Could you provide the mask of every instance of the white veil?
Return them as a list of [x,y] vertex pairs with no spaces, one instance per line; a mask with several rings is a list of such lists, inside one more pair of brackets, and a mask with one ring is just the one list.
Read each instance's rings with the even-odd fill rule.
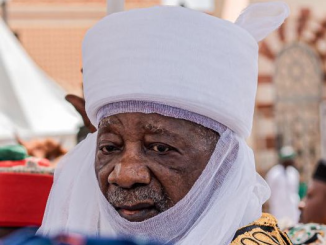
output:
[[130,222],[121,218],[105,199],[100,191],[95,175],[94,164],[97,133],[91,134],[63,158],[59,164],[54,176],[54,184],[50,194],[42,226],[37,233],[51,237],[59,232],[76,232],[88,235],[101,236],[124,236],[139,237],[165,243],[170,242],[185,245],[210,244],[225,245],[229,244],[238,228],[260,218],[262,205],[269,196],[269,189],[266,183],[256,172],[253,152],[243,139],[250,134],[257,81],[257,42],[281,25],[288,14],[288,7],[283,2],[272,2],[252,5],[240,15],[236,25],[182,8],[176,9],[158,8],[121,13],[107,17],[87,33],[83,47],[84,83],[87,113],[94,126],[97,122],[97,116],[103,107],[131,100],[155,102],[162,106],[141,105],[133,108],[134,102],[125,107],[120,104],[106,112],[105,116],[129,112],[158,113],[162,115],[189,120],[215,130],[221,135],[209,162],[199,178],[186,196],[174,206],[161,214],[142,222]]
[[[54,235],[59,232],[76,232],[89,235],[100,236],[142,238],[165,243],[188,244],[229,244],[238,228],[251,222],[260,217],[262,204],[269,198],[269,188],[262,178],[256,173],[253,153],[244,140],[236,135],[233,131],[220,124],[209,119],[180,109],[167,106],[149,106],[153,103],[137,102],[136,106],[131,109],[130,104],[126,107],[121,103],[113,109],[111,105],[111,113],[106,113],[106,117],[118,113],[134,112],[155,113],[194,121],[219,132],[220,138],[208,164],[199,178],[186,196],[174,206],[166,211],[148,220],[141,222],[130,222],[122,218],[107,201],[99,189],[94,169],[95,149],[97,133],[91,134],[61,161],[55,173],[55,182],[50,195],[42,227],[38,233],[49,236]],[[121,108],[118,112],[116,108]]]

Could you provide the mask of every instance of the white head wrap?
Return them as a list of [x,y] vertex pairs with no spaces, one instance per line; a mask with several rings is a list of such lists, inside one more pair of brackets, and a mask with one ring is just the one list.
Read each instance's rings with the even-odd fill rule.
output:
[[287,5],[281,2],[252,4],[240,16],[236,24],[181,7],[156,7],[113,14],[103,19],[87,33],[83,45],[84,88],[87,113],[92,123],[96,126],[101,118],[115,114],[129,112],[158,113],[164,115],[193,121],[216,130],[221,136],[207,166],[188,194],[172,208],[146,221],[133,223],[121,218],[110,205],[101,193],[96,179],[94,167],[96,141],[97,133],[90,135],[63,159],[56,170],[54,183],[49,199],[40,234],[52,235],[60,231],[85,233],[89,235],[138,236],[166,242],[173,242],[179,244],[213,244],[228,245],[237,229],[260,217],[262,204],[269,197],[269,189],[255,170],[253,153],[244,140],[251,132],[257,81],[258,41],[282,24],[289,12]]

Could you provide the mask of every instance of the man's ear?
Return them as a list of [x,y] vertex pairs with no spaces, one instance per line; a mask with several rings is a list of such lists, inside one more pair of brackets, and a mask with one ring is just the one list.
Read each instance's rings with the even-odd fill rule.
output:
[[74,107],[82,117],[84,124],[87,127],[91,133],[96,132],[96,128],[92,125],[86,113],[85,106],[85,102],[84,98],[71,94],[69,94],[65,96],[65,99],[74,106]]

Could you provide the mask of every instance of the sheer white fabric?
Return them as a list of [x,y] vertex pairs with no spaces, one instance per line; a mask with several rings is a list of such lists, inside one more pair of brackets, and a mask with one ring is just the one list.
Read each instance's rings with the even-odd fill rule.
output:
[[[122,218],[108,203],[100,191],[95,174],[94,164],[97,133],[91,134],[60,162],[54,176],[54,183],[47,206],[42,226],[38,233],[51,236],[59,232],[76,232],[89,235],[102,236],[130,236],[185,245],[210,244],[225,245],[229,244],[238,228],[251,222],[260,217],[262,204],[269,198],[269,188],[262,178],[256,173],[253,152],[243,139],[250,135],[257,82],[257,68],[258,46],[256,41],[278,27],[284,20],[288,13],[287,5],[278,3],[267,5],[262,3],[253,8],[249,8],[244,12],[236,25],[201,13],[183,8],[151,8],[110,15],[101,21],[87,33],[83,45],[84,87],[87,113],[92,123],[96,124],[99,110],[105,105],[132,100],[155,102],[171,107],[166,109],[157,111],[135,110],[144,113],[156,113],[192,121],[213,129],[220,133],[220,138],[209,162],[201,175],[187,195],[172,208],[146,221],[132,223]],[[114,113],[127,113],[118,106]],[[215,120],[216,125],[210,126],[209,120]],[[183,109],[183,113],[176,112],[175,108]],[[208,117],[203,120],[198,114]],[[272,5],[273,13],[268,12]],[[260,21],[261,25],[254,25]]]
[[262,40],[272,32],[279,27],[288,16],[290,12],[288,5],[284,2],[280,1],[273,2],[269,2],[259,3],[249,5],[246,9],[245,8],[237,19],[235,23],[237,25],[248,31],[255,39],[258,42]]
[[[122,218],[107,201],[100,191],[95,174],[94,166],[96,139],[96,133],[90,135],[61,161],[55,173],[55,182],[51,192],[42,226],[38,233],[49,236],[62,232],[76,232],[89,235],[100,236],[110,236],[137,237],[166,243],[170,242],[178,244],[216,244],[223,245],[229,244],[238,228],[251,222],[260,217],[262,205],[269,196],[269,188],[262,178],[256,173],[253,154],[251,150],[243,139],[224,126],[215,122],[215,128],[221,135],[209,162],[201,175],[187,195],[173,207],[162,213],[148,220],[141,222],[130,222]],[[186,116],[177,116],[181,118]]]

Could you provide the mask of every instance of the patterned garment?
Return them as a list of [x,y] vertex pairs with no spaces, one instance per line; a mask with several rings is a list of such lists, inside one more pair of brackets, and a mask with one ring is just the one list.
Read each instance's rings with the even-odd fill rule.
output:
[[268,214],[263,214],[261,218],[246,226],[239,229],[236,233],[231,244],[229,245],[293,245],[287,235],[278,228],[276,219],[272,215]]
[[322,225],[313,223],[308,223],[310,224],[299,224],[294,227],[291,228],[286,231],[293,244],[294,245],[326,245],[326,225]]

